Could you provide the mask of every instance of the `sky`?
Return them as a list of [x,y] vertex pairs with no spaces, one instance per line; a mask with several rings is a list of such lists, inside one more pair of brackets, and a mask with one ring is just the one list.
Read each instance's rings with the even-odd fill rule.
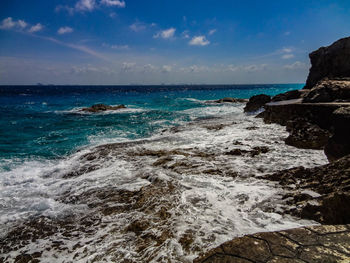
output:
[[308,54],[322,46],[327,46],[340,38],[350,36],[350,0],[248,0],[242,1],[228,0],[78,0],[0,0],[0,85],[52,84],[115,85],[144,84],[242,84],[265,83],[304,83],[310,66]]

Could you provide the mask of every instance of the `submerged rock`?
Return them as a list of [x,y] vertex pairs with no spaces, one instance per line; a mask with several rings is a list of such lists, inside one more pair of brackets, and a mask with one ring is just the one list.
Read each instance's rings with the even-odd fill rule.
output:
[[220,103],[243,103],[248,102],[248,99],[234,98],[230,97],[226,97],[218,100],[216,100],[213,102]]
[[310,89],[315,86],[317,82],[326,77],[330,78],[345,77],[350,77],[350,37],[346,37],[348,38],[343,38],[335,42],[331,45],[327,47],[322,47],[315,51],[309,54],[311,62],[311,66],[309,74],[307,79],[305,88]]
[[267,103],[271,101],[271,97],[267,95],[263,94],[259,94],[259,95],[252,96],[247,103],[244,109],[244,112],[253,112],[258,110],[264,106]]
[[102,104],[95,104],[90,107],[86,108],[82,108],[81,111],[90,112],[94,113],[103,111],[112,110],[117,110],[126,108],[125,105],[122,104],[117,106],[113,106]]
[[218,247],[211,250],[205,254],[194,260],[194,263],[217,263],[221,262],[230,263],[267,262],[291,263],[308,262],[350,262],[350,257],[348,253],[350,246],[350,225],[325,226],[312,226],[299,228],[276,232],[264,232],[237,238],[227,242]]

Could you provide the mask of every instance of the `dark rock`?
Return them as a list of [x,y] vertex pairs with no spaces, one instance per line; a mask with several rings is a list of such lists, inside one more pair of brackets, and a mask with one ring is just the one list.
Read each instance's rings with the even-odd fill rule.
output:
[[230,97],[226,97],[218,100],[213,101],[215,102],[218,103],[244,103],[249,101],[246,99],[234,98]]
[[331,135],[329,131],[322,129],[316,124],[312,124],[308,122],[304,119],[299,118],[294,120],[287,122],[287,130],[290,134],[285,140],[285,144],[299,148],[308,149],[323,149]]
[[333,161],[342,157],[346,155],[350,154],[350,107],[342,107],[338,109],[333,112],[334,120],[333,118],[334,134],[330,139],[327,144],[325,148],[325,153],[329,161]]
[[276,95],[273,97],[272,97],[271,101],[274,102],[287,100],[296,99],[300,98],[302,94],[302,92],[298,90],[293,90],[291,91],[290,91]]
[[309,74],[307,79],[305,88],[310,89],[314,86],[317,82],[326,77],[330,78],[345,77],[350,77],[350,37],[349,37],[338,40],[331,45],[327,47],[322,47],[315,51],[309,54],[311,62],[311,66]]
[[223,244],[218,247],[211,250],[195,259],[193,263],[220,263],[218,262],[233,263],[266,262],[275,263],[327,262],[350,262],[350,257],[348,251],[350,248],[350,231],[348,225],[340,225],[336,226],[330,225],[324,225],[320,226],[315,226],[305,227],[276,232],[267,232],[236,238]]
[[271,101],[271,97],[267,95],[263,94],[259,94],[261,95],[256,95],[251,97],[247,103],[244,109],[244,112],[253,112],[258,110],[264,106],[267,103]]
[[102,104],[96,104],[90,107],[81,109],[81,111],[90,112],[94,113],[103,111],[112,110],[117,110],[126,108],[125,105],[122,104],[117,106],[113,106]]
[[[287,196],[289,199],[288,206],[295,206],[297,209],[291,209],[287,212],[303,218],[315,220],[321,223],[330,224],[350,224],[350,154],[336,161],[319,167],[306,169],[299,167],[282,171],[269,175],[265,175],[264,178],[270,180],[277,181],[283,186],[287,188],[291,191],[291,195]],[[305,195],[310,195],[306,199]],[[289,187],[294,184],[293,188]]]
[[303,102],[313,103],[322,102],[337,102],[350,101],[350,81],[330,80],[326,79],[317,83],[310,91],[306,92],[303,96]]

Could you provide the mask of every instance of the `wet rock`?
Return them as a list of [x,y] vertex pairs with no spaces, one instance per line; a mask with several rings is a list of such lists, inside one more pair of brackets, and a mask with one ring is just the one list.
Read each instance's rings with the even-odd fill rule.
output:
[[305,119],[297,118],[297,119],[287,122],[287,127],[286,125],[287,130],[290,134],[285,140],[285,144],[299,148],[308,149],[323,149],[331,135],[332,134],[328,131],[320,128],[318,125],[309,123]]
[[333,161],[338,159],[349,154],[350,154],[350,107],[341,107],[333,112],[334,120],[333,118],[334,135],[329,139],[325,148],[325,153],[329,161]]
[[291,91],[290,91],[276,95],[273,97],[272,97],[271,101],[274,102],[287,100],[296,99],[300,98],[302,94],[302,91],[297,90],[293,90]]
[[336,161],[323,166],[308,169],[301,167],[285,170],[269,175],[262,177],[269,180],[277,181],[291,192],[285,198],[288,202],[289,207],[296,207],[286,211],[289,213],[303,218],[315,220],[321,223],[330,224],[346,224],[350,223],[350,154]]
[[349,37],[338,40],[331,45],[327,47],[322,47],[315,51],[309,54],[311,65],[310,71],[307,79],[305,88],[310,89],[314,86],[317,82],[326,77],[330,78],[343,77],[350,77],[350,37]]
[[246,99],[241,99],[235,98],[225,97],[227,98],[218,99],[220,100],[216,100],[213,102],[219,103],[223,103],[227,102],[234,103],[244,103],[249,101]]
[[125,105],[122,104],[117,106],[113,106],[102,104],[95,104],[90,107],[81,109],[81,111],[89,112],[94,113],[103,111],[112,110],[117,110],[126,108]]
[[271,101],[271,97],[267,95],[263,94],[259,94],[261,95],[256,95],[251,97],[247,103],[244,109],[244,112],[253,112],[258,110],[264,106],[267,103]]
[[254,157],[262,153],[267,153],[269,150],[269,148],[265,146],[256,146],[258,147],[253,147],[252,150],[234,149],[224,153],[226,154],[224,155],[232,155],[237,156],[246,155],[248,154],[252,157]]
[[253,235],[249,235],[231,240],[195,259],[193,263],[214,263],[218,262],[235,263],[246,263],[251,262],[256,263],[260,262],[279,263],[324,262],[346,262],[350,261],[350,257],[348,252],[350,248],[350,231],[348,225],[332,226],[325,226],[315,226],[299,228],[276,232],[270,232],[258,233]]
[[350,101],[350,81],[332,80],[325,79],[325,80],[320,81],[310,90],[303,95],[303,102],[306,103],[330,102],[343,102]]

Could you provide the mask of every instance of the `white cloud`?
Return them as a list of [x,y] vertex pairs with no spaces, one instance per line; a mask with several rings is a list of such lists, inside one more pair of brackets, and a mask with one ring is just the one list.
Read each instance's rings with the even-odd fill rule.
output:
[[189,43],[189,45],[201,46],[205,46],[210,44],[210,43],[206,38],[205,36],[197,36],[193,37]]
[[136,63],[126,62],[125,61],[122,65],[121,71],[122,70],[124,72],[129,72],[135,67]]
[[293,51],[292,48],[284,48],[280,51],[283,53],[291,53]]
[[137,32],[142,31],[146,29],[146,25],[144,23],[140,22],[136,22],[129,26],[129,27],[132,31]]
[[213,35],[217,30],[218,29],[213,29],[209,31],[208,35]]
[[281,58],[284,59],[289,59],[294,58],[294,55],[292,54],[284,54],[284,56],[283,54]]
[[100,4],[101,3],[103,5],[109,6],[113,6],[121,8],[124,8],[125,7],[125,3],[124,1],[114,0],[101,0]]
[[18,20],[17,24],[18,24],[19,27],[23,29],[27,27],[28,24],[23,20]]
[[143,66],[143,68],[142,72],[146,73],[147,72],[154,72],[157,68],[157,67],[151,64],[147,64]]
[[292,33],[289,31],[288,31],[284,32],[285,37],[286,36],[288,36]]
[[307,65],[306,64],[299,61],[297,61],[293,63],[288,65],[285,65],[284,68],[290,70],[306,69],[307,69]]
[[39,23],[36,24],[36,25],[29,27],[31,28],[27,31],[30,33],[33,33],[38,32],[42,30],[43,30],[44,27]]
[[75,8],[78,11],[83,11],[81,12],[87,11],[91,11],[95,9],[96,5],[96,4],[95,0],[80,0],[76,3]]
[[172,68],[170,65],[163,65],[161,71],[162,73],[166,73],[171,72]]
[[131,48],[127,45],[112,45],[105,43],[103,43],[102,46],[105,47],[109,47],[107,48],[122,50],[127,50]]
[[57,33],[61,35],[63,34],[72,33],[74,31],[73,28],[66,26],[64,27],[62,27],[58,29]]
[[11,16],[2,21],[0,25],[0,29],[10,30],[11,29],[15,29],[22,30],[27,27],[28,24],[23,20],[14,21]]
[[154,38],[159,38],[168,39],[173,38],[176,30],[175,28],[171,28],[158,32],[155,36],[154,34]]

